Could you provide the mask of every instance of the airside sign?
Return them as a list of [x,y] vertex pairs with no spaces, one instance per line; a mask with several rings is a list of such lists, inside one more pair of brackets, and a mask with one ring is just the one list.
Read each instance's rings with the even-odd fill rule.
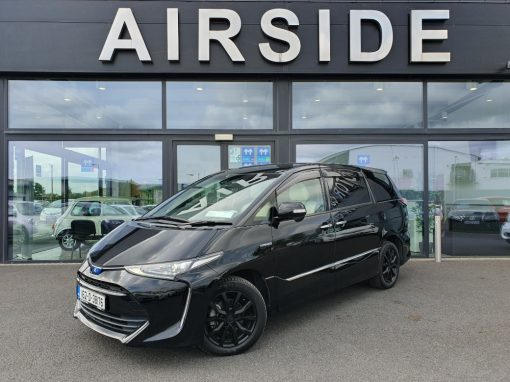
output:
[[[349,44],[348,61],[354,63],[371,63],[384,60],[392,50],[394,41],[392,22],[386,14],[379,10],[349,10],[349,29],[348,40]],[[240,15],[232,9],[198,9],[198,44],[197,61],[202,62],[210,62],[210,48],[212,43],[219,44],[232,62],[241,63],[246,61],[242,51],[246,48],[236,44],[236,37],[242,33],[242,21]],[[291,62],[299,56],[302,48],[300,39],[295,31],[300,25],[298,15],[289,9],[276,8],[265,11],[260,19],[260,27],[267,40],[258,42],[258,50],[261,56],[270,63],[283,64]],[[451,16],[448,9],[430,9],[426,10],[411,10],[409,17],[409,63],[447,63],[451,61],[451,53],[447,51],[425,51],[423,42],[432,41],[438,43],[448,39],[448,29],[427,28],[428,23],[448,20]],[[116,14],[102,48],[99,58],[101,62],[111,62],[117,51],[130,51],[136,54],[140,62],[152,62],[151,54],[131,8],[119,8]],[[319,9],[317,13],[318,34],[315,38],[318,49],[317,62],[326,64],[331,61],[331,48],[338,36],[331,36],[331,13],[329,9]],[[171,62],[179,62],[180,58],[179,8],[166,8],[166,21],[167,59]],[[377,27],[379,35],[379,45],[374,49],[368,50],[363,48],[362,29],[368,22]],[[274,49],[272,44],[275,40],[285,45],[286,49]],[[213,23],[221,23],[222,28],[213,27]],[[128,33],[127,38],[124,31]]]

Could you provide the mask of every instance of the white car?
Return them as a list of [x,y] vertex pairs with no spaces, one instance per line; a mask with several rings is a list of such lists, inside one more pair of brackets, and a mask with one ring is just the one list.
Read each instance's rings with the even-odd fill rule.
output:
[[501,227],[501,236],[509,245],[510,243],[510,214],[508,214],[506,220]]
[[106,234],[124,222],[132,220],[141,215],[137,214],[133,215],[125,208],[131,206],[130,199],[125,199],[109,197],[85,197],[74,200],[69,207],[57,220],[53,227],[53,235],[58,241],[60,246],[63,250],[70,251],[77,248],[79,244],[72,235],[71,230],[71,222],[78,220],[85,220],[94,222],[95,228],[95,236],[98,238]]
[[49,224],[54,224],[57,220],[65,211],[68,207],[75,200],[71,199],[67,202],[63,202],[62,200],[56,200],[50,203],[50,204],[43,208],[42,212],[41,212],[39,220],[44,223]]

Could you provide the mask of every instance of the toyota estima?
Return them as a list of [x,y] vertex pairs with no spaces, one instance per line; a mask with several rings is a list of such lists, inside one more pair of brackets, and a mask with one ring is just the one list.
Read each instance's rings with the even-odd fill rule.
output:
[[268,165],[224,171],[199,180],[141,217],[123,224],[93,246],[77,277],[77,302],[74,314],[83,324],[102,334],[132,345],[198,345],[205,351],[220,355],[232,355],[246,350],[258,340],[265,327],[268,313],[311,296],[366,280],[377,288],[390,288],[398,281],[399,267],[408,260],[410,252],[405,201],[384,171],[350,166],[307,165]]

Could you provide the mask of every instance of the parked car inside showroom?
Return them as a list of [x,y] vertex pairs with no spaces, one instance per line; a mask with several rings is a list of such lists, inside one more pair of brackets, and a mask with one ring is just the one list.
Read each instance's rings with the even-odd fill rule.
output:
[[485,198],[474,198],[470,199],[458,199],[450,206],[450,210],[447,216],[449,232],[474,232],[485,233],[489,232],[498,233],[500,229],[500,218],[495,208],[489,200]]
[[40,214],[40,221],[50,225],[55,223],[60,216],[64,213],[70,204],[75,200],[69,199],[68,201],[58,200],[53,201],[43,208]]
[[385,171],[351,166],[312,164],[291,164],[248,167],[220,172],[197,181],[138,219],[124,223],[93,246],[77,274],[77,299],[74,316],[91,329],[130,345],[198,345],[207,352],[219,355],[232,355],[245,351],[259,339],[266,324],[268,313],[342,287],[368,280],[372,286],[384,289],[393,287],[397,281],[400,268],[410,257],[406,204]]
[[139,216],[135,211],[135,215],[131,215],[129,211],[124,208],[116,206],[127,206],[131,205],[130,199],[109,197],[98,197],[84,197],[76,199],[71,203],[69,207],[57,220],[53,227],[53,235],[57,240],[61,248],[66,251],[71,251],[77,248],[79,244],[72,235],[71,228],[72,221],[85,220],[94,222],[95,228],[95,234],[99,237],[104,235],[124,222],[129,221]]

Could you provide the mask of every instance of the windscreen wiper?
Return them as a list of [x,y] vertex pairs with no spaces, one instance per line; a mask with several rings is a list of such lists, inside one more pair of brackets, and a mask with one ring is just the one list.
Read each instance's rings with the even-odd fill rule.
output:
[[159,220],[172,221],[180,223],[186,223],[184,224],[190,223],[188,220],[177,218],[170,216],[149,216],[145,217],[141,217],[134,220],[138,221],[155,220]]
[[187,223],[189,224],[189,225],[194,227],[199,226],[207,226],[226,225],[232,225],[232,223],[230,222],[213,221],[209,220],[206,220],[202,221],[196,221]]

